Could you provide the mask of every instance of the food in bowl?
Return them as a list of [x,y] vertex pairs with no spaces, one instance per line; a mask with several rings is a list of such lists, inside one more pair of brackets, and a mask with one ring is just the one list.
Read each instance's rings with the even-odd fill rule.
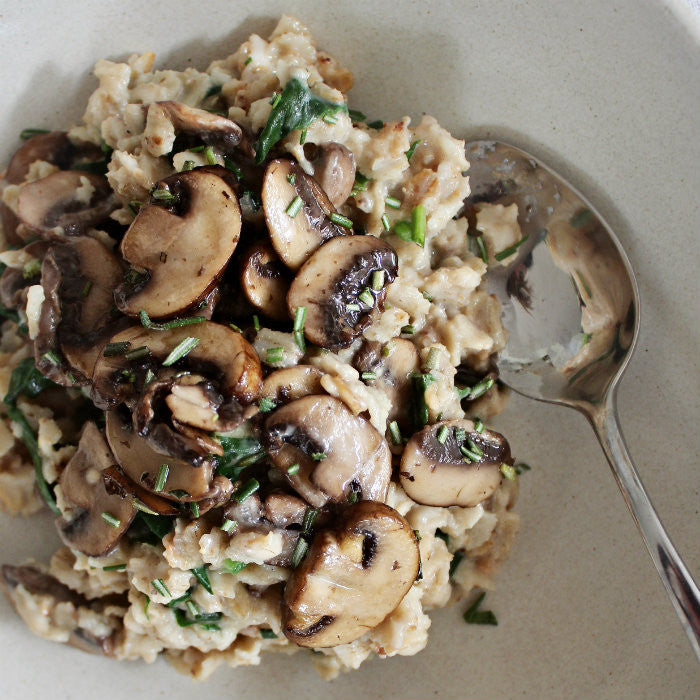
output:
[[[485,424],[504,404],[492,364],[505,339],[499,302],[483,288],[488,264],[502,264],[521,237],[512,209],[484,202],[470,224],[461,207],[470,190],[463,144],[427,115],[413,128],[409,118],[373,123],[347,106],[353,75],[322,50],[299,21],[285,15],[267,41],[254,34],[234,53],[201,71],[154,70],[154,54],[96,63],[97,86],[79,124],[68,131],[28,132],[2,179],[2,207],[0,389],[4,398],[0,437],[0,500],[5,510],[22,516],[50,507],[63,545],[46,566],[32,562],[2,567],[2,586],[18,613],[35,634],[121,659],[155,660],[162,652],[177,669],[203,679],[221,665],[259,664],[262,651],[306,652],[324,678],[355,668],[370,656],[414,655],[427,645],[428,611],[492,587],[492,577],[512,545],[520,521],[513,511],[519,474],[506,438]],[[467,611],[468,622],[496,622],[476,598]]]

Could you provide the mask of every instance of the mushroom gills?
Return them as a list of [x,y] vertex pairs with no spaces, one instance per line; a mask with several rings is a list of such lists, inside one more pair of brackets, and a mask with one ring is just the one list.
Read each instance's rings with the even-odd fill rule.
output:
[[415,501],[424,505],[473,507],[490,497],[502,480],[501,465],[512,463],[509,444],[501,434],[488,430],[476,432],[473,421],[462,419],[440,422],[429,426],[414,434],[405,446],[401,459],[400,482],[407,495]]
[[291,317],[295,317],[298,308],[305,307],[307,311],[304,332],[308,340],[324,348],[335,349],[347,347],[369,326],[376,320],[383,309],[387,286],[394,281],[398,273],[398,259],[394,249],[381,239],[368,235],[360,236],[354,235],[331,239],[317,249],[298,272],[290,288],[287,299]]
[[359,638],[382,622],[400,603],[416,579],[420,563],[420,557],[417,539],[408,522],[396,511],[382,503],[363,501],[346,508],[333,528],[318,531],[303,561],[293,572],[285,588],[282,613],[282,626],[285,636],[301,647],[326,648],[349,643]]
[[[386,441],[365,418],[353,415],[344,403],[333,397],[312,395],[287,403],[275,411],[265,420],[264,435],[270,458],[296,491],[313,506],[322,508],[329,500],[342,503],[354,498],[381,501],[385,499],[391,474],[391,455]],[[298,471],[288,471],[296,465],[300,466]]]
[[280,321],[288,320],[288,312],[286,304],[286,297],[291,279],[288,271],[270,245],[266,242],[257,242],[246,253],[241,271],[241,289],[250,303],[269,318]]

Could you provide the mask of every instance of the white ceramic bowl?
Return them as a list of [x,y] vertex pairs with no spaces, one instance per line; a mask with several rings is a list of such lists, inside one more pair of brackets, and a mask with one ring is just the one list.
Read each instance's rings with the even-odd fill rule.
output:
[[[122,58],[135,51],[155,50],[159,66],[206,66],[210,59],[226,54],[251,32],[268,33],[281,12],[296,14],[311,27],[319,42],[355,71],[352,105],[374,116],[390,118],[429,112],[454,133],[466,137],[495,135],[528,149],[565,175],[592,200],[618,233],[639,276],[642,298],[642,329],[638,349],[621,387],[620,411],[632,453],[660,513],[691,570],[700,575],[698,431],[700,424],[699,350],[700,176],[700,24],[680,2],[617,0],[502,2],[298,2],[171,1],[162,3],[49,0],[1,4],[0,153],[3,163],[17,145],[16,135],[27,126],[67,126],[78,116],[93,86],[89,68],[99,57]],[[161,698],[189,700],[192,696],[251,698],[461,698],[698,698],[700,671],[589,428],[576,413],[515,398],[500,421],[518,456],[534,466],[523,478],[520,504],[522,532],[489,600],[500,626],[484,628],[463,624],[458,607],[435,613],[429,648],[415,657],[372,662],[326,686],[301,657],[270,656],[262,667],[219,671],[206,685],[196,686],[164,664],[119,664],[32,637],[5,601],[0,601],[0,664],[3,698]],[[56,544],[49,517],[14,520],[0,518],[0,561],[17,562],[29,554],[47,558]]]

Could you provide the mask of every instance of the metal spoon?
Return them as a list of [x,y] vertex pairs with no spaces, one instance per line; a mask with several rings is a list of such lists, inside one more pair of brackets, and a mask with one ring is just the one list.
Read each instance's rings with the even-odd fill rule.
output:
[[504,324],[510,334],[507,345],[497,362],[501,380],[515,391],[530,398],[575,408],[588,418],[603,449],[621,491],[698,659],[700,660],[700,590],[670,540],[644,488],[628,452],[619,423],[616,404],[616,388],[635,347],[639,326],[639,295],[634,274],[617,237],[588,201],[553,171],[523,150],[498,141],[473,141],[466,148],[472,192],[466,202],[467,214],[481,203],[518,204],[518,220],[525,238],[510,257],[489,267],[488,284],[504,305]]

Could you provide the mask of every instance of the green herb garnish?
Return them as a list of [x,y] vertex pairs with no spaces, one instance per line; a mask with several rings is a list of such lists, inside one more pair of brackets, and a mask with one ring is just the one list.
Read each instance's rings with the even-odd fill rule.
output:
[[107,512],[102,512],[101,515],[102,520],[112,527],[116,528],[120,527],[121,523],[120,519],[117,518],[111,514]]
[[156,591],[162,596],[171,598],[172,596],[162,578],[151,580],[151,584]]
[[276,105],[272,109],[270,115],[255,147],[256,154],[255,163],[259,165],[266,159],[271,149],[283,138],[293,131],[306,129],[314,120],[342,111],[347,112],[346,105],[329,102],[312,94],[309,88],[296,78],[292,78],[285,86]]
[[389,423],[388,428],[393,444],[398,446],[402,444],[402,436],[397,422],[395,420]]
[[497,625],[498,623],[496,617],[492,611],[488,610],[478,610],[486,594],[482,591],[475,600],[464,613],[463,618],[468,624],[491,625]]
[[390,196],[385,197],[385,205],[391,208],[398,209],[401,207],[401,202],[397,198]]
[[195,577],[208,593],[213,594],[213,592],[210,581],[208,575],[206,565],[201,566],[190,570]]
[[260,411],[264,413],[270,412],[276,408],[277,404],[275,400],[270,397],[264,397],[259,400],[258,405]]
[[260,633],[262,638],[265,639],[276,639],[277,635],[270,629],[262,628],[260,628]]
[[295,218],[303,206],[303,202],[300,196],[296,195],[287,207],[285,211],[287,215],[291,218]]
[[218,458],[217,474],[223,475],[232,480],[238,479],[243,470],[252,464],[260,461],[265,457],[266,453],[261,443],[254,437],[230,437],[218,436],[225,454]]
[[185,338],[173,349],[162,363],[163,366],[167,367],[171,366],[187,355],[190,352],[199,344],[200,340],[199,338],[189,336]]
[[248,564],[240,561],[236,561],[229,558],[226,558],[222,563],[222,567],[226,572],[234,575],[238,573],[248,566]]
[[498,261],[501,261],[507,258],[516,252],[519,247],[529,238],[529,234],[524,236],[524,237],[514,244],[503,250],[498,253],[494,254],[494,258]]
[[38,135],[50,133],[50,131],[46,129],[30,128],[26,128],[21,131],[19,136],[21,140],[27,140],[33,137]]
[[410,161],[417,147],[420,143],[420,140],[416,140],[411,143],[411,144],[409,148],[405,153],[406,156],[408,161]]
[[152,330],[163,331],[195,324],[201,323],[207,320],[205,316],[199,316],[177,319],[163,323],[157,323],[152,321],[147,313],[143,308],[139,312],[139,318],[142,325],[147,328]]
[[281,362],[283,359],[284,348],[280,346],[276,346],[278,347],[267,348],[266,353],[266,362],[269,364],[273,364]]
[[246,483],[241,486],[237,492],[234,497],[237,503],[240,503],[257,491],[260,487],[258,480],[254,478],[250,478]]
[[330,214],[330,221],[344,228],[348,229],[352,229],[353,223],[349,218],[335,212]]

